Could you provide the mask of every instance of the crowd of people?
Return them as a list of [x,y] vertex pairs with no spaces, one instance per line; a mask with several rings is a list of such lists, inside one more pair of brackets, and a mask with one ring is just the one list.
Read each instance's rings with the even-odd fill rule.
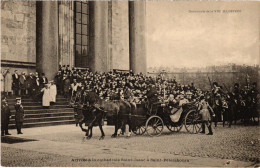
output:
[[9,69],[7,69],[1,72],[1,96],[4,97],[14,94],[17,97],[27,98],[31,98],[37,102],[42,102],[42,106],[47,108],[49,107],[51,103],[55,103],[56,101],[56,97],[57,91],[56,86],[53,80],[49,81],[48,80],[48,79],[43,72],[40,76],[38,72],[33,73],[31,72],[27,76],[25,72],[21,72],[20,75],[16,69],[13,74],[11,74]]
[[82,70],[82,69],[73,68],[71,69],[67,66],[62,66],[55,77],[55,82],[57,86],[58,93],[64,95],[69,101],[75,99],[79,91],[83,96],[85,91],[94,91],[99,95],[101,99],[109,100],[124,99],[128,99],[130,96],[136,104],[142,103],[147,97],[152,101],[163,101],[167,99],[170,95],[179,100],[180,99],[185,98],[191,101],[199,97],[202,92],[200,89],[196,89],[193,84],[187,85],[183,85],[179,84],[173,79],[168,79],[161,75],[155,77],[147,76],[141,73],[135,74],[131,71],[120,71],[114,70],[107,73],[100,73],[96,72],[94,73],[87,69]]
[[72,105],[76,100],[80,101],[84,101],[84,94],[89,91],[93,91],[99,95],[101,99],[110,100],[129,99],[136,104],[140,104],[148,100],[150,104],[157,103],[163,103],[168,102],[169,106],[180,108],[182,104],[189,102],[199,101],[202,95],[205,99],[214,110],[216,114],[215,121],[215,126],[217,126],[217,122],[224,120],[228,120],[227,117],[235,121],[241,119],[245,121],[250,119],[253,115],[257,115],[257,108],[258,96],[257,85],[256,83],[248,84],[242,88],[240,88],[237,82],[231,90],[227,89],[226,86],[219,86],[217,82],[213,82],[211,90],[205,91],[195,87],[193,83],[186,85],[181,85],[174,79],[167,78],[162,74],[155,77],[147,76],[141,73],[135,74],[131,71],[121,71],[115,70],[105,73],[100,73],[96,72],[94,73],[87,69],[70,68],[69,66],[61,66],[55,78],[58,90],[59,93],[64,95]]
[[247,84],[244,88],[239,88],[239,84],[235,84],[232,90],[225,89],[216,82],[212,83],[212,89],[208,91],[203,91],[200,89],[195,87],[193,83],[186,85],[179,84],[174,78],[172,79],[166,78],[163,74],[153,77],[145,75],[141,73],[135,74],[131,71],[126,71],[114,70],[106,73],[92,72],[88,69],[81,69],[64,65],[59,67],[59,70],[55,77],[54,81],[48,81],[43,72],[41,76],[36,72],[35,75],[31,72],[27,77],[24,72],[20,74],[15,70],[13,75],[10,74],[9,70],[7,70],[1,74],[2,87],[1,90],[4,95],[8,95],[12,91],[17,96],[27,96],[32,98],[37,101],[42,101],[42,105],[47,108],[49,107],[51,102],[55,102],[57,94],[63,95],[67,100],[69,105],[73,105],[76,101],[82,103],[86,103],[85,96],[88,92],[95,92],[101,99],[108,100],[114,100],[125,99],[137,104],[141,104],[147,102],[151,105],[158,103],[167,103],[170,108],[172,113],[174,113],[180,109],[183,104],[196,101],[200,103],[200,110],[205,111],[206,107],[208,106],[212,107],[211,117],[207,117],[209,122],[205,123],[211,128],[212,117],[214,117],[215,125],[216,127],[218,121],[227,120],[231,121],[241,119],[247,122],[254,114],[258,114],[257,110],[258,96],[257,86],[256,82],[251,85]]

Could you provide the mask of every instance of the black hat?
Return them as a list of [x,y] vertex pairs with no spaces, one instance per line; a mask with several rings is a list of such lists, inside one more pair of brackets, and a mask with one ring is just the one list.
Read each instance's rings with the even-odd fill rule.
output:
[[218,83],[217,82],[213,82],[213,86],[214,85],[218,86]]
[[206,98],[202,95],[200,98],[200,100],[202,100]]

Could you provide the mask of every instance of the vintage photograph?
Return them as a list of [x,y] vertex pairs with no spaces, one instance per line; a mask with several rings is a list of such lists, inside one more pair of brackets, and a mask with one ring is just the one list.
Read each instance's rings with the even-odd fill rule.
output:
[[260,71],[260,1],[166,1],[141,0],[131,1],[66,0],[60,1],[44,1],[27,0],[11,1],[3,0],[1,6],[1,166],[6,167],[260,167],[260,147],[259,111]]

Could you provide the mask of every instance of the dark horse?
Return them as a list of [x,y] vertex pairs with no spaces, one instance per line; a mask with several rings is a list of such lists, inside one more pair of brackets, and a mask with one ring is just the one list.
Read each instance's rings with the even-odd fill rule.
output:
[[[122,100],[110,101],[106,101],[100,98],[99,97],[95,92],[90,92],[86,95],[86,99],[90,104],[91,105],[76,109],[75,112],[77,114],[75,117],[76,123],[78,123],[81,128],[82,132],[86,132],[86,135],[89,140],[92,136],[92,130],[93,126],[99,126],[102,135],[101,135],[100,139],[104,139],[105,135],[102,127],[103,123],[105,117],[110,118],[108,117],[113,117],[115,121],[114,120],[115,126],[115,131],[112,137],[116,137],[117,135],[118,129],[124,130],[125,126],[125,124],[129,123],[129,131],[131,131],[130,117],[131,109],[131,105],[127,102]],[[88,125],[88,129],[84,129],[83,126],[83,122],[87,127]]]
[[[87,139],[90,139],[92,136],[92,130],[93,126],[99,126],[101,133],[101,135],[100,140],[104,139],[105,135],[103,129],[103,123],[104,115],[105,115],[104,111],[88,106],[84,105],[77,105],[77,107],[74,107],[75,115],[75,119],[76,125],[79,125],[82,131],[87,133],[86,134]],[[83,124],[85,123],[85,126],[88,126],[88,129],[83,128]]]

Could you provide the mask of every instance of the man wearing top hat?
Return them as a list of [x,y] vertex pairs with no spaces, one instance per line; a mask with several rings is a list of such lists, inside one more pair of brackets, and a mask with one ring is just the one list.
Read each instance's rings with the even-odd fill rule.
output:
[[17,131],[17,134],[23,134],[21,131],[22,126],[24,119],[24,111],[23,107],[21,103],[21,98],[16,98],[16,104],[14,105],[15,107],[16,112],[15,115],[15,119]]
[[15,70],[13,75],[12,76],[13,81],[12,85],[12,89],[13,89],[15,95],[18,96],[19,94],[19,76],[17,70]]
[[40,83],[42,89],[45,85],[46,84],[48,84],[48,80],[44,73],[42,73],[42,77],[40,79]]

